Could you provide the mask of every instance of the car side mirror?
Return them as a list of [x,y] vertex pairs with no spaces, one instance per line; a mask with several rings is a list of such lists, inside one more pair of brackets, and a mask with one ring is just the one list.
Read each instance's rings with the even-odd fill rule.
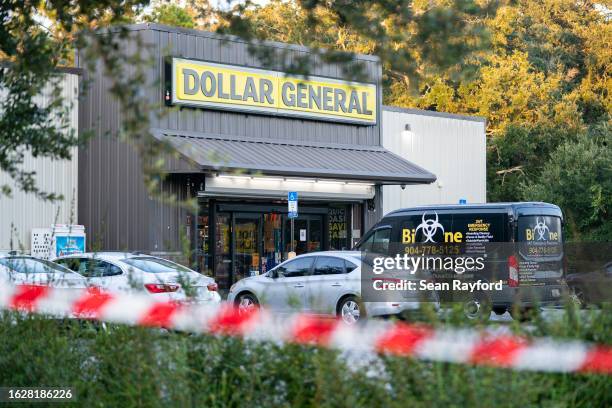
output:
[[276,279],[278,278],[278,274],[277,270],[273,269],[274,270],[271,270],[269,275],[272,279]]

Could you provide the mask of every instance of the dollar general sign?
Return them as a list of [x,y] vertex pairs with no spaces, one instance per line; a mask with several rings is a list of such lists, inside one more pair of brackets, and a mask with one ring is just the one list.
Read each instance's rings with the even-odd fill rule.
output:
[[358,83],[313,76],[306,78],[288,75],[280,72],[178,58],[171,58],[168,63],[171,79],[170,86],[166,93],[166,102],[171,105],[183,105],[200,107],[246,111],[289,116],[295,116],[369,124],[375,124],[377,115],[377,92],[376,85],[367,83]]

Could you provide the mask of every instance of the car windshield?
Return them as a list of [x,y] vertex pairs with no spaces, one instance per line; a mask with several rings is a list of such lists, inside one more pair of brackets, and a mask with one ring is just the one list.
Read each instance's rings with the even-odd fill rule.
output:
[[9,257],[9,258],[0,258],[0,265],[6,266],[11,270],[18,273],[37,274],[62,273],[70,273],[70,271],[62,266],[45,260],[37,259],[26,257]]
[[179,264],[164,259],[149,257],[134,257],[122,259],[122,262],[148,273],[157,273],[180,272],[192,272],[191,270]]

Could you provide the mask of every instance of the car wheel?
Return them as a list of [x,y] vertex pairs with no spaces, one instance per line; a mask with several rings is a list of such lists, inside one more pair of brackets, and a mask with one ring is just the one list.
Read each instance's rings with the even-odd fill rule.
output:
[[472,298],[466,301],[463,305],[463,310],[464,314],[468,319],[472,320],[476,320],[488,321],[490,317],[492,306],[490,301],[486,295],[477,295]]
[[243,293],[238,296],[235,303],[238,308],[239,312],[247,312],[257,308],[259,308],[259,303],[257,299],[253,294],[249,293]]
[[354,296],[348,296],[341,301],[338,306],[337,315],[341,318],[344,323],[351,325],[356,323],[366,314],[363,313],[360,301]]

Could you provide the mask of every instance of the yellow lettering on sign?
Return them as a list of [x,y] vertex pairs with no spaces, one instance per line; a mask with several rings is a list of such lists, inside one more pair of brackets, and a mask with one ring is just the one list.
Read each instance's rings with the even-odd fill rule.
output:
[[408,229],[402,229],[402,243],[405,244],[414,243],[415,241],[415,231],[413,228],[412,230]]
[[307,79],[285,75],[284,73],[174,58],[172,62],[172,103],[217,108],[243,109],[281,114],[364,122],[371,124],[376,124],[377,93],[375,84],[353,83],[312,76]]

